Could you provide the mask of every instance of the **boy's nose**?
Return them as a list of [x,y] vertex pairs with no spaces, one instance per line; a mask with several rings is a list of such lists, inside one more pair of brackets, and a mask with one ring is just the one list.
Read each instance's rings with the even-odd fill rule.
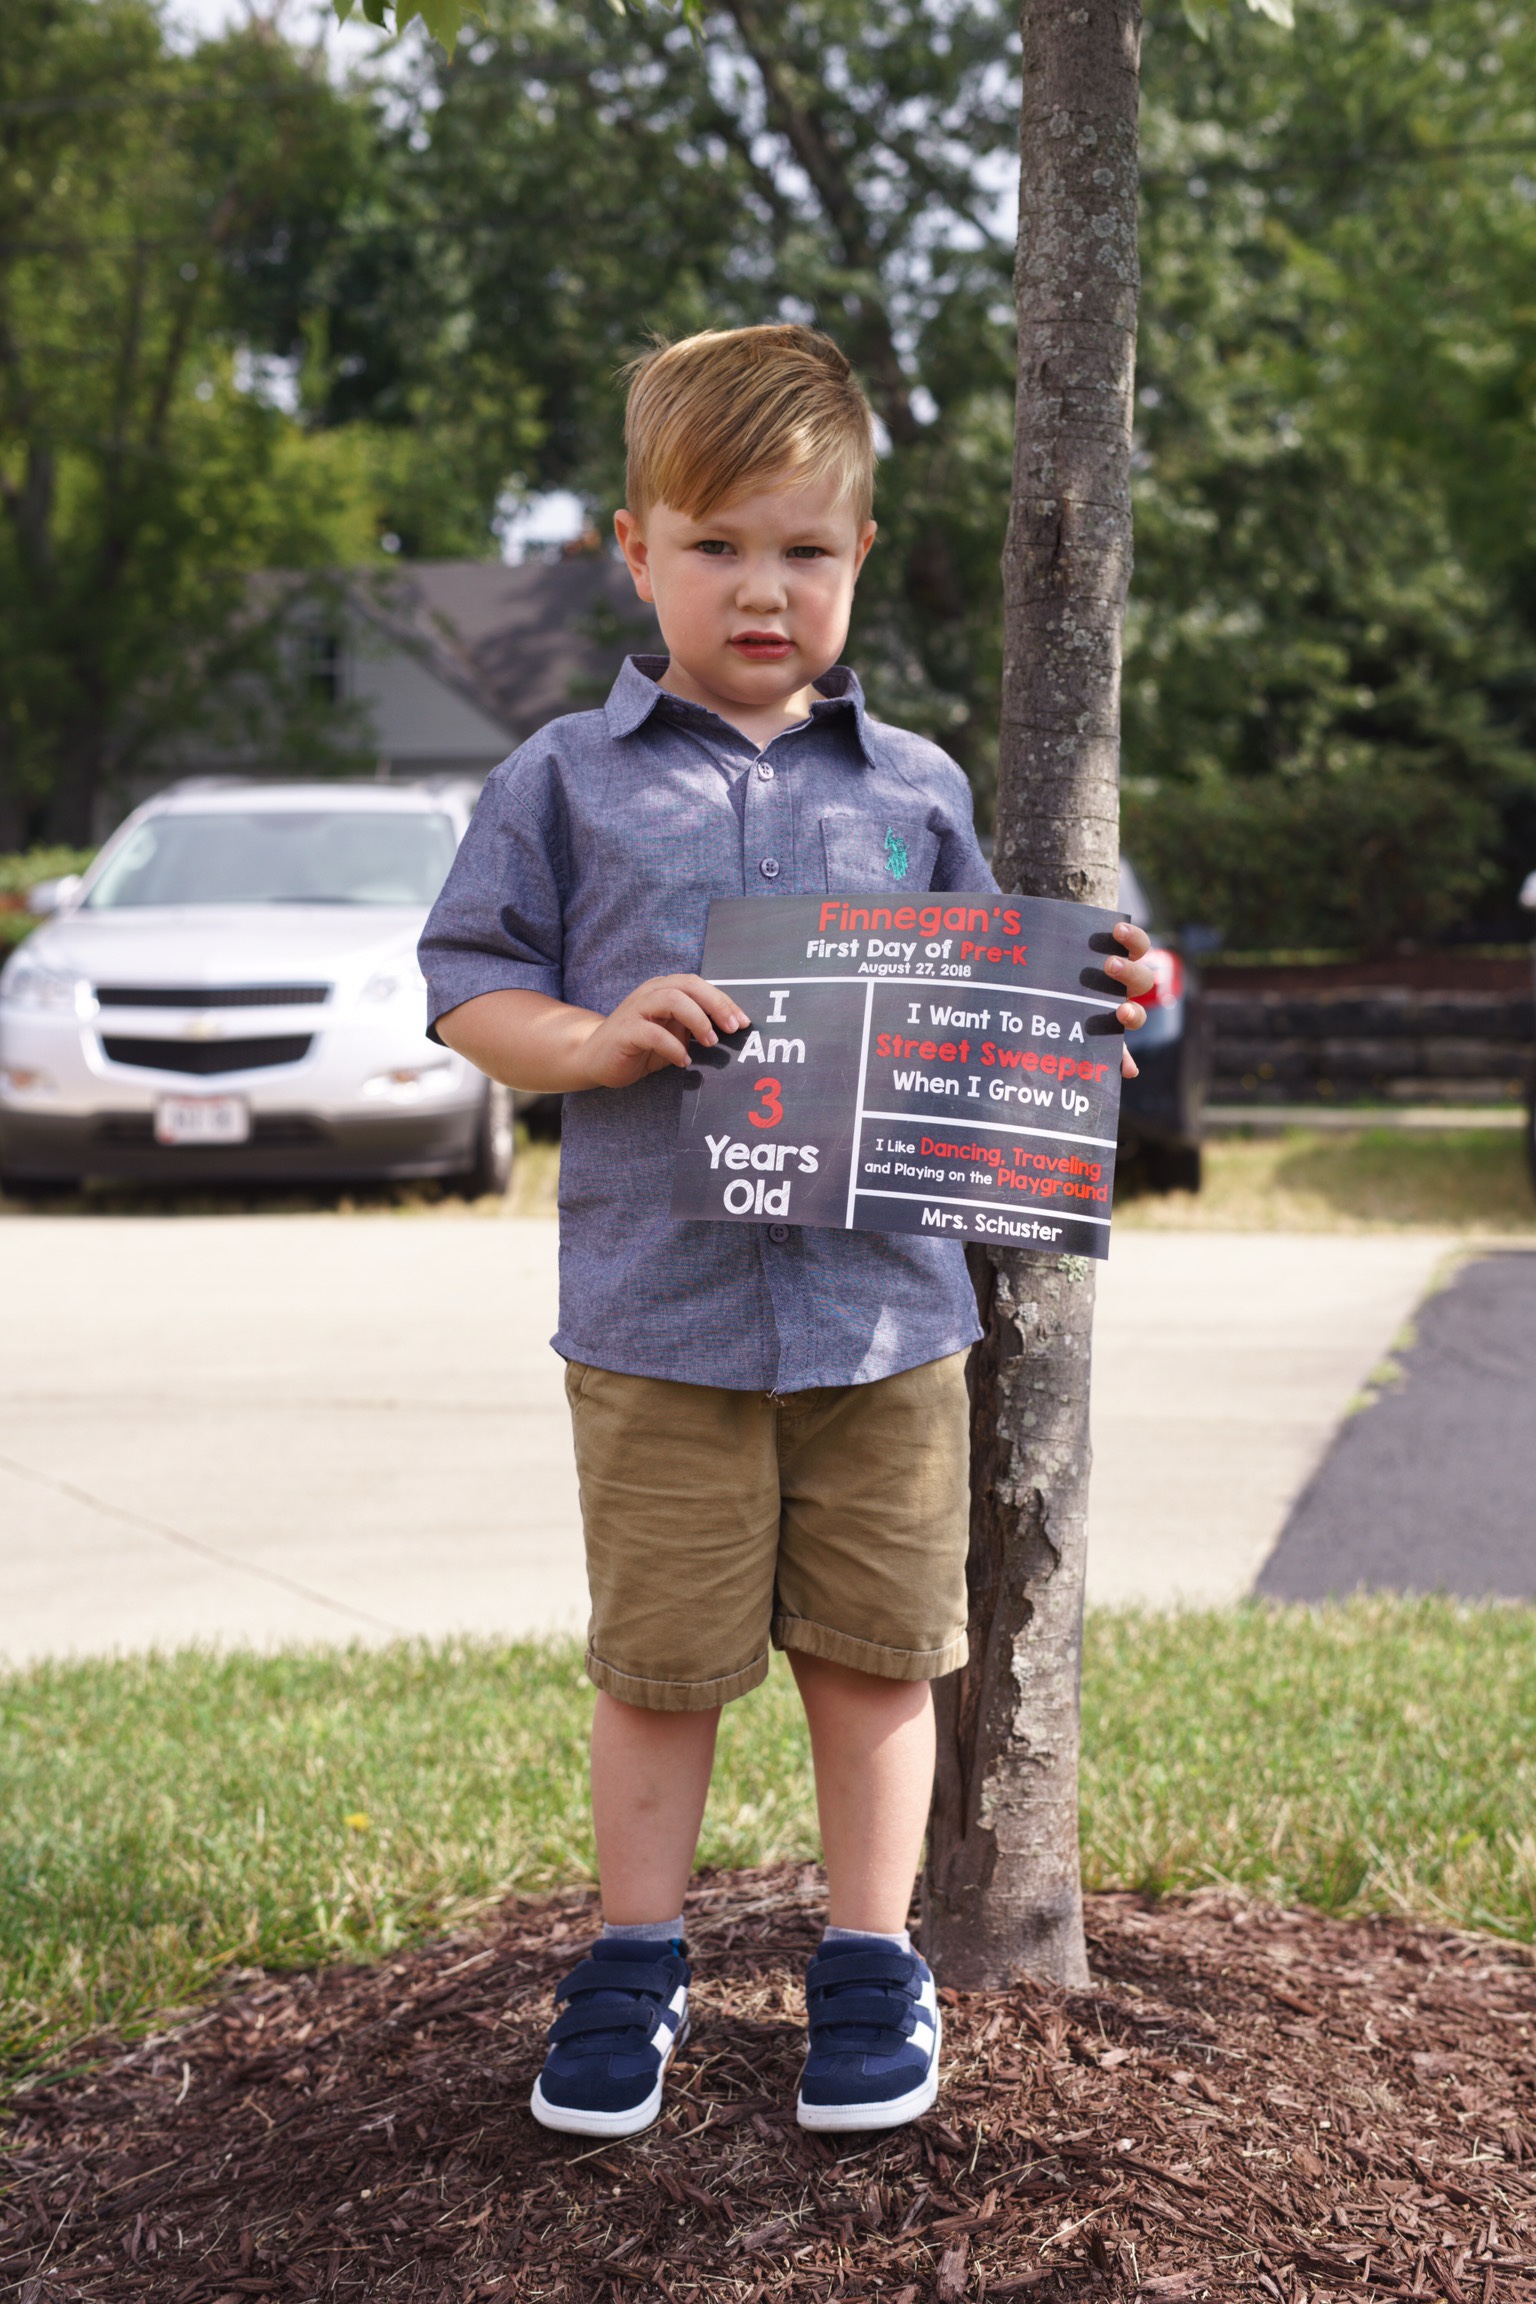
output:
[[761,613],[773,613],[782,610],[787,603],[787,593],[782,574],[771,563],[758,566],[750,565],[743,570],[738,585],[737,600],[740,610]]

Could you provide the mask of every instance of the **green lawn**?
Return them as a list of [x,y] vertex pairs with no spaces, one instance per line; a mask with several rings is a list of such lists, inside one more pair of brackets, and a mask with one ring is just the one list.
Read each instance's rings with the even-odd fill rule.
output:
[[1368,1126],[1336,1132],[1297,1127],[1274,1133],[1214,1137],[1205,1144],[1205,1184],[1201,1194],[1121,1194],[1114,1212],[1116,1230],[1341,1231],[1424,1229],[1456,1233],[1526,1234],[1536,1230],[1536,1200],[1521,1133],[1513,1129],[1403,1130]]
[[[200,1991],[229,1964],[368,1957],[489,1908],[505,1892],[587,1877],[591,1859],[582,1788],[589,1692],[574,1649],[451,1645],[217,1658],[194,1652],[137,1661],[46,1666],[0,1680],[0,2049],[14,2065],[105,2025],[135,2025]],[[1093,1618],[1086,1653],[1084,1831],[1088,1883],[1176,1889],[1222,1879],[1338,1912],[1390,1909],[1536,1938],[1536,1614],[1520,1608],[1360,1602],[1335,1609]],[[718,1865],[816,1853],[802,1732],[787,1674],[777,1670],[764,1690],[728,1711],[702,1855]]]

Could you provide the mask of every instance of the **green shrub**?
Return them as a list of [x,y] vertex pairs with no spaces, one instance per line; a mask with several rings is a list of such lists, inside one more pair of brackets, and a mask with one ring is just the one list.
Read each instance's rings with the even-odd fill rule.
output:
[[26,908],[27,892],[44,881],[84,871],[93,858],[94,850],[44,846],[21,853],[0,854],[0,954],[20,943],[39,922]]
[[1499,813],[1491,800],[1443,776],[1408,768],[1234,778],[1213,775],[1189,786],[1166,782],[1129,788],[1124,797],[1123,844],[1158,892],[1168,927],[1211,926],[1228,946],[1248,951],[1325,948],[1373,951],[1437,937],[1473,912],[1493,877]]

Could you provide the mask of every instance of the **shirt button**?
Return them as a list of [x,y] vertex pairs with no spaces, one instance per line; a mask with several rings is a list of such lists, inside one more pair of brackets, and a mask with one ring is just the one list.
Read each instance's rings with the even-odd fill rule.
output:
[[759,869],[761,876],[770,881],[776,879],[780,872],[780,865],[777,859],[769,857],[764,859],[760,862]]
[[756,764],[756,772],[760,780],[767,781],[773,780],[775,773],[773,765],[765,760],[759,760]]
[[783,1244],[787,1242],[790,1236],[790,1228],[785,1225],[776,1223],[769,1227],[769,1239],[776,1244]]

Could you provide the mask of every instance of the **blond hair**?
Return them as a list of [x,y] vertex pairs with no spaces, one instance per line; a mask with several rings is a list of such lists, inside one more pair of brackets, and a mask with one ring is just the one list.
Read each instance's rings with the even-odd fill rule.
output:
[[654,349],[629,365],[625,425],[628,509],[640,519],[658,502],[697,519],[773,480],[809,484],[831,476],[861,523],[869,517],[874,483],[873,413],[844,354],[825,334],[802,326],[772,324],[700,333]]

